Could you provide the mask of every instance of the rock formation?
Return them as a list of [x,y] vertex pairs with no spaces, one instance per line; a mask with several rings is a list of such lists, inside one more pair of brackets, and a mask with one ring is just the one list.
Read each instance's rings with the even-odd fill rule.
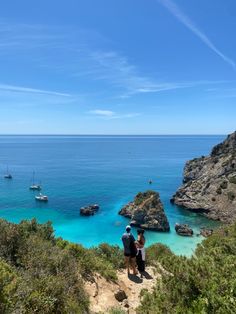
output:
[[169,223],[165,214],[158,192],[152,191],[148,191],[143,193],[141,192],[137,194],[133,202],[130,202],[119,211],[119,214],[131,219],[130,224],[134,226],[141,227],[141,228],[156,231],[169,231],[170,229]]
[[197,212],[201,213],[209,218],[226,222],[231,222],[236,219],[236,131],[234,133],[228,136],[225,141],[215,146],[212,150],[210,156],[197,158],[187,162],[184,169],[184,175],[183,184],[177,191],[171,200],[173,203],[191,210]]
[[176,233],[182,236],[192,236],[193,234],[193,230],[186,224],[180,224],[176,223],[175,226]]
[[93,215],[98,211],[99,207],[100,206],[96,204],[94,205],[90,205],[86,207],[81,207],[80,210],[80,215],[85,216],[89,216]]
[[213,233],[213,229],[201,228],[200,231],[200,235],[205,236],[203,237],[208,237],[212,235]]

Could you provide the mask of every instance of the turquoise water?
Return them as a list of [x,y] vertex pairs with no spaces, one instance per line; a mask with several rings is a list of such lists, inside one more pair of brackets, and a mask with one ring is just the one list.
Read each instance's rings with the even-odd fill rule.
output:
[[[0,170],[2,174],[0,181],[0,216],[12,222],[17,222],[35,217],[41,222],[52,221],[55,229],[55,234],[73,242],[80,243],[87,247],[95,246],[102,242],[121,245],[120,238],[129,220],[116,214],[120,208],[129,201],[140,191],[144,191],[150,188],[148,181],[151,177],[153,181],[151,188],[159,192],[165,208],[171,227],[171,232],[165,233],[145,232],[148,244],[159,242],[166,244],[177,254],[190,255],[202,238],[195,236],[191,238],[184,238],[177,235],[174,230],[174,223],[189,223],[197,233],[201,226],[207,227],[214,226],[214,223],[198,215],[170,204],[169,199],[181,183],[184,164],[189,159],[209,153],[213,145],[223,140],[225,136],[0,136]],[[43,192],[48,195],[50,201],[46,204],[41,204],[35,201],[34,196],[36,192],[29,191],[33,170],[36,174],[36,178],[42,182]],[[89,217],[81,217],[79,213],[80,206],[99,202],[101,208],[95,216]],[[3,179],[7,164],[13,176],[12,180]]]

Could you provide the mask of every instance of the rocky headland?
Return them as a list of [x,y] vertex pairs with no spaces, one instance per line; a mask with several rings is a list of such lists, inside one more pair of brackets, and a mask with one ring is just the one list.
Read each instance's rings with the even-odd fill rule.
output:
[[184,175],[183,184],[172,197],[171,202],[188,209],[202,214],[211,219],[229,223],[236,220],[236,131],[227,137],[225,141],[213,147],[211,154],[205,157],[196,158],[187,162],[184,169]]
[[168,221],[158,192],[153,191],[149,191],[143,192],[138,193],[133,201],[129,203],[120,210],[119,214],[123,216],[131,219],[130,224],[137,227],[154,231],[159,231],[166,232],[170,230],[169,222]]

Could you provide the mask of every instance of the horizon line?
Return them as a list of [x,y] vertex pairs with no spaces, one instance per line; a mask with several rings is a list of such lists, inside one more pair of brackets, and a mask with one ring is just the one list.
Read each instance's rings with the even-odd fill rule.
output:
[[172,134],[174,133],[166,134],[121,134],[80,134],[70,133],[66,134],[60,133],[61,134],[53,133],[47,133],[43,134],[37,133],[31,133],[33,134],[28,133],[24,134],[25,133],[19,134],[10,133],[2,134],[0,132],[0,136],[218,136],[227,135],[231,133],[204,133],[200,134],[196,133],[184,133]]

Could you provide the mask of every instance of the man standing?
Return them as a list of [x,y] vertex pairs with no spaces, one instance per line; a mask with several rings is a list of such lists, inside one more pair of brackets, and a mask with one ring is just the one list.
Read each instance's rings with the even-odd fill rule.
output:
[[127,268],[128,274],[130,273],[130,267],[132,270],[134,275],[136,275],[138,273],[136,269],[136,255],[137,251],[134,237],[131,232],[131,226],[128,225],[126,228],[126,232],[123,234],[122,239],[123,244],[124,248],[125,263]]

